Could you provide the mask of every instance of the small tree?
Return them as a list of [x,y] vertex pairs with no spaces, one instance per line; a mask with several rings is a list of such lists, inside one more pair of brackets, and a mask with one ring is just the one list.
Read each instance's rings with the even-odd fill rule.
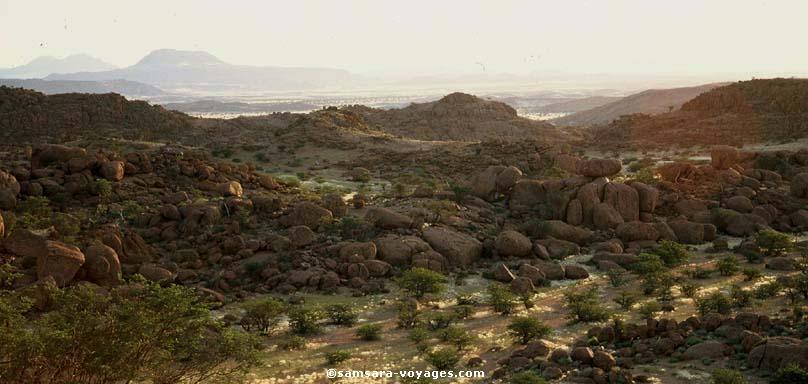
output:
[[517,339],[520,344],[525,345],[533,340],[542,338],[548,335],[553,330],[539,319],[523,316],[521,316],[514,319],[508,326],[508,332]]
[[319,333],[321,329],[319,323],[323,316],[322,312],[318,309],[314,308],[296,308],[288,312],[290,330],[295,334],[302,335],[310,335]]
[[397,280],[399,286],[406,291],[410,292],[415,298],[420,300],[427,294],[438,294],[443,292],[446,288],[446,278],[441,274],[425,268],[413,268],[403,273]]
[[570,312],[568,315],[573,321],[582,322],[593,322],[604,321],[609,318],[609,312],[602,304],[598,296],[597,287],[593,287],[582,291],[569,291],[564,294],[566,299],[566,305]]
[[325,310],[326,315],[332,324],[339,325],[347,326],[351,326],[355,324],[358,316],[354,310],[349,306],[345,304],[334,304],[326,307]]
[[770,384],[791,384],[808,383],[808,370],[803,369],[796,365],[792,364],[784,368],[779,369],[775,374]]
[[410,300],[408,301],[402,301],[397,304],[398,318],[397,323],[399,328],[412,328],[419,324],[420,320],[420,312],[418,308],[418,303],[414,300]]
[[726,314],[730,313],[732,306],[730,299],[725,295],[720,292],[716,291],[706,296],[698,299],[696,299],[696,305],[699,312],[702,316],[711,313],[715,313]]
[[241,326],[247,331],[256,330],[265,334],[270,334],[276,327],[280,320],[280,316],[285,312],[285,306],[281,301],[270,297],[255,299],[244,303],[243,306],[245,313],[240,322]]
[[747,383],[743,376],[740,372],[734,370],[728,369],[718,369],[712,373],[711,380],[711,384],[745,384]]
[[792,249],[794,245],[794,241],[792,237],[786,234],[770,229],[765,229],[758,232],[755,236],[755,242],[763,251],[765,255],[770,257],[779,256]]
[[365,341],[374,341],[380,339],[380,333],[382,329],[382,324],[365,324],[356,329],[356,335],[361,339]]
[[636,303],[637,299],[635,295],[630,293],[626,291],[622,291],[618,296],[612,300],[620,306],[622,310],[626,311],[630,309]]
[[464,328],[456,326],[450,326],[445,329],[441,334],[441,341],[448,342],[454,345],[459,352],[464,349],[474,341],[474,336]]
[[488,304],[492,306],[495,312],[505,315],[512,313],[514,311],[516,304],[516,297],[510,290],[508,287],[500,283],[492,283],[487,287],[488,295]]
[[648,301],[640,305],[638,311],[641,315],[643,319],[650,319],[654,318],[659,311],[661,311],[661,305],[656,301]]
[[457,352],[453,349],[449,348],[442,348],[433,351],[427,354],[426,360],[438,370],[444,371],[454,368],[459,361],[460,357]]
[[689,259],[690,255],[686,247],[679,243],[667,240],[662,240],[657,248],[653,250],[653,253],[659,256],[662,261],[665,265],[670,267],[682,264]]
[[332,366],[338,364],[351,358],[351,355],[350,351],[344,350],[334,351],[325,353],[324,356],[326,360],[327,365]]
[[717,261],[716,267],[720,274],[724,276],[731,276],[737,273],[740,269],[740,264],[737,259],[734,255],[726,255]]

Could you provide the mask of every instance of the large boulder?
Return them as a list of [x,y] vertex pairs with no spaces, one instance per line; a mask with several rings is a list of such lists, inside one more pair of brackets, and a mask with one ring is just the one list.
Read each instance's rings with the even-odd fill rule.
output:
[[476,239],[466,234],[454,231],[445,227],[429,227],[423,231],[423,239],[436,251],[443,255],[452,266],[457,267],[466,267],[478,260],[482,253],[482,243]]
[[494,197],[496,190],[496,182],[498,174],[504,170],[505,166],[490,166],[472,177],[468,182],[468,186],[472,195],[476,196],[483,199],[489,200]]
[[413,219],[410,217],[387,208],[379,207],[369,207],[364,217],[365,221],[376,226],[376,227],[385,229],[410,228],[413,224]]
[[62,287],[71,282],[78,271],[85,262],[85,256],[77,247],[56,241],[46,241],[45,252],[38,255],[36,263],[37,278],[41,279],[51,276],[56,282],[57,286]]
[[749,236],[760,230],[769,227],[765,219],[759,216],[752,214],[733,214],[726,218],[726,222],[725,231],[730,234],[736,236]]
[[808,198],[808,173],[799,173],[792,178],[790,188],[790,192],[792,196],[800,198]]
[[587,160],[580,160],[577,164],[577,173],[584,176],[591,177],[603,177],[615,175],[621,171],[622,167],[619,160],[611,159],[591,159]]
[[[375,259],[378,252],[378,248],[375,242],[346,242],[341,245],[338,252],[341,260],[347,260],[353,256],[358,256],[363,260]],[[399,237],[391,236],[391,239],[395,241],[399,241]],[[406,260],[408,263],[410,254],[408,254]]]
[[600,203],[594,206],[592,213],[592,221],[596,229],[604,230],[616,227],[624,222],[623,217],[611,205],[604,203]]
[[639,201],[639,210],[642,212],[646,212],[651,213],[655,210],[659,196],[659,192],[656,188],[640,182],[635,182],[630,183],[630,186],[637,190]]
[[378,258],[394,266],[409,266],[414,255],[430,251],[432,251],[430,245],[420,238],[413,236],[406,236],[402,237],[394,235],[388,235],[372,240],[378,250]]
[[173,281],[174,277],[171,271],[158,265],[150,263],[146,263],[141,265],[138,270],[138,273],[148,280],[154,282],[160,283]]
[[737,164],[740,157],[738,149],[730,146],[722,145],[713,147],[710,152],[712,161],[711,165],[718,170],[725,170],[730,168]]
[[523,174],[521,170],[513,166],[507,167],[498,174],[496,178],[496,187],[497,191],[503,193],[508,191],[512,189],[522,176]]
[[218,192],[222,195],[226,197],[241,197],[243,194],[243,190],[242,186],[239,182],[235,181],[231,181],[219,184],[216,188]]
[[21,187],[18,181],[15,176],[9,173],[0,170],[0,190],[6,190],[10,192],[10,194],[16,197],[21,191]]
[[[575,243],[569,241],[557,239],[549,236],[548,238],[539,240],[538,239],[534,245],[534,253],[536,253],[543,259],[549,258],[552,259],[562,259],[568,256],[578,254],[580,253],[580,247]],[[544,253],[546,253],[546,257],[544,257]]]
[[69,147],[63,145],[47,144],[35,146],[32,150],[31,161],[31,169],[33,170],[45,167],[51,164],[66,164],[70,159],[78,157],[86,157],[87,153],[85,149],[81,148]]
[[530,239],[524,235],[518,232],[510,230],[507,230],[500,233],[497,237],[495,243],[498,254],[502,256],[510,256],[523,257],[529,255],[532,251],[532,243]]
[[301,202],[295,206],[289,214],[280,219],[280,223],[288,227],[304,225],[314,229],[319,228],[321,224],[330,222],[333,218],[332,212],[311,202]]
[[657,168],[657,172],[661,175],[662,180],[672,182],[678,182],[681,180],[693,179],[698,173],[698,169],[693,164],[685,162],[675,162],[661,165]]
[[747,362],[751,368],[773,371],[792,365],[798,365],[804,369],[808,369],[808,343],[798,339],[789,337],[771,337],[766,339],[751,350],[748,355]]
[[601,202],[602,192],[605,185],[608,181],[604,178],[599,178],[582,186],[577,190],[576,199],[580,201],[584,225],[591,225],[593,221],[593,211],[595,206]]
[[683,355],[686,359],[702,359],[706,358],[717,359],[727,356],[733,353],[733,349],[729,345],[713,340],[703,342],[693,345],[686,350]]
[[728,209],[731,209],[739,212],[746,213],[752,212],[754,208],[752,201],[748,198],[744,196],[733,196],[725,200],[725,204]]
[[84,252],[85,258],[85,262],[82,268],[86,271],[85,277],[88,280],[102,286],[113,286],[117,284],[121,281],[121,263],[115,250],[108,246],[101,244],[96,244],[88,247]]
[[623,242],[627,242],[647,240],[656,241],[660,236],[659,232],[654,224],[637,221],[630,221],[618,225],[616,229],[616,234]]
[[42,254],[47,252],[46,238],[45,238],[25,229],[14,229],[3,242],[3,245],[8,252],[21,258],[26,258],[30,260],[34,260]]
[[546,198],[546,192],[542,181],[530,179],[520,179],[514,186],[509,199],[509,206],[511,210],[525,211],[529,210],[540,203],[544,203]]
[[125,170],[125,163],[121,161],[106,161],[100,165],[99,173],[103,178],[107,180],[116,182],[121,180],[124,178]]
[[604,193],[604,197],[603,201],[615,208],[616,211],[619,212],[624,221],[632,221],[639,220],[639,195],[636,189],[624,184],[610,183],[605,185]]
[[682,219],[678,220],[672,220],[667,223],[669,227],[673,230],[679,242],[686,244],[702,244],[705,240],[705,224],[692,222]]
[[559,220],[549,220],[542,223],[540,228],[541,235],[544,237],[552,237],[558,239],[564,240],[583,245],[587,243],[592,237],[592,231],[585,228],[578,227],[571,225]]

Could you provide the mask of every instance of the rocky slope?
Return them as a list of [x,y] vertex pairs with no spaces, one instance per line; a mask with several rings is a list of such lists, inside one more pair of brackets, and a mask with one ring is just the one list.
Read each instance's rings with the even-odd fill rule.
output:
[[352,108],[364,115],[369,124],[377,126],[379,130],[398,136],[422,140],[438,140],[477,141],[489,139],[518,140],[528,138],[552,141],[559,140],[565,136],[549,124],[519,117],[515,109],[501,102],[484,100],[474,96],[462,93],[454,93],[434,102],[415,104],[399,109],[382,110],[359,107]]
[[643,91],[606,104],[551,120],[553,124],[564,126],[588,126],[608,123],[622,116],[640,113],[651,115],[659,114],[680,108],[682,104],[701,94],[724,84],[720,82],[693,87],[688,87],[669,89],[655,89]]
[[653,116],[639,114],[626,116],[607,125],[595,128],[593,141],[605,145],[638,145],[642,146],[716,144],[744,144],[796,139],[808,135],[808,79],[771,79],[746,81],[720,87],[705,93],[682,105],[680,110]]

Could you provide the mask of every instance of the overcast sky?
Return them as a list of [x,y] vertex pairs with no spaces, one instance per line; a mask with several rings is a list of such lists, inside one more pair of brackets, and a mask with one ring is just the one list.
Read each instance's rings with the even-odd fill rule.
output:
[[465,1],[413,0],[385,1],[290,1],[108,1],[64,1],[0,0],[0,68],[23,64],[40,55],[62,56],[84,52],[119,66],[131,65],[154,48],[205,50],[232,64],[337,67],[365,74],[391,74],[478,73],[482,71],[523,74],[532,72],[682,74],[791,74],[808,72],[808,50],[806,46],[808,7],[807,0],[693,0],[663,1],[643,0]]

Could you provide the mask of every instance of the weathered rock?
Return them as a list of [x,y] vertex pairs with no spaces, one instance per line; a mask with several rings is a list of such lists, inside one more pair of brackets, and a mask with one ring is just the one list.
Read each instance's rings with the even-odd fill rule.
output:
[[689,359],[699,359],[708,358],[715,359],[722,358],[731,354],[732,354],[733,350],[729,345],[713,340],[702,342],[691,346],[683,353],[683,357]]
[[291,242],[291,246],[294,248],[298,248],[303,247],[310,244],[316,240],[316,235],[309,227],[305,226],[296,226],[288,228],[288,237]]
[[528,264],[522,264],[519,269],[517,276],[529,278],[534,285],[543,285],[546,278],[546,276],[542,270],[535,266]]
[[790,190],[791,195],[795,197],[802,198],[808,198],[808,173],[801,173],[794,176],[791,181]]
[[45,167],[53,163],[65,164],[71,159],[75,157],[86,157],[87,155],[86,150],[82,148],[68,147],[63,145],[46,144],[36,146],[32,149],[31,162],[31,169],[33,170]]
[[574,226],[578,226],[583,224],[583,210],[581,202],[576,199],[574,199],[569,202],[566,212],[566,217],[565,221],[569,224]]
[[85,261],[85,256],[77,247],[59,242],[55,241],[46,241],[45,247],[47,252],[38,254],[36,264],[37,278],[42,279],[48,277],[53,277],[56,282],[57,286],[62,287],[70,283],[78,271]]
[[[568,241],[551,238],[539,240],[534,244],[534,250],[539,247],[536,245],[543,247],[550,259],[562,259],[568,256],[580,253],[580,247],[576,244]],[[543,259],[545,257],[539,257]]]
[[413,224],[413,219],[410,217],[387,208],[379,207],[369,207],[364,217],[365,221],[374,225],[377,227],[385,229],[410,228]]
[[521,294],[527,294],[533,292],[535,288],[532,282],[529,278],[523,277],[515,277],[510,283],[510,288],[514,293]]
[[605,371],[610,371],[612,367],[616,366],[616,361],[614,357],[610,353],[600,350],[594,352],[592,365]]
[[99,173],[104,179],[117,182],[123,179],[125,174],[125,166],[124,162],[120,161],[107,161],[102,163],[99,169]]
[[121,263],[115,250],[108,246],[101,244],[88,246],[84,253],[85,257],[85,262],[82,268],[86,271],[86,279],[99,285],[107,287],[117,285],[121,280]]
[[691,222],[686,220],[672,220],[667,223],[669,227],[673,230],[679,242],[686,244],[702,244],[705,239],[704,228],[705,230],[705,224]]
[[747,362],[752,368],[773,371],[792,365],[796,365],[808,370],[808,343],[801,340],[789,337],[771,337],[766,339],[751,350],[748,355]]
[[497,191],[503,193],[508,191],[512,189],[522,176],[522,172],[518,168],[513,166],[507,167],[498,174],[496,178],[496,187]]
[[[343,244],[338,251],[339,253],[340,259],[345,260],[352,256],[357,255],[363,260],[368,260],[375,259],[378,251],[377,245],[373,242],[349,242]],[[407,254],[402,256],[402,265],[406,265],[409,261],[409,259],[413,252],[408,252]],[[392,242],[401,242],[401,238],[392,236],[388,239]],[[381,241],[387,241],[384,237]],[[424,244],[427,247],[428,249],[428,245]]]
[[457,267],[463,267],[468,266],[480,258],[482,251],[482,244],[476,239],[468,235],[454,231],[445,227],[438,227],[434,226],[428,228],[423,231],[424,240],[436,251],[443,255],[452,266]]
[[759,230],[768,227],[768,226],[764,219],[758,216],[750,214],[736,214],[734,215],[730,215],[726,220],[726,224],[725,231],[730,234],[736,236],[748,236],[753,234]]
[[240,183],[236,181],[230,181],[217,185],[216,190],[222,195],[226,197],[241,197],[243,194],[243,189]]
[[509,283],[514,280],[515,277],[506,265],[502,263],[498,263],[493,269],[492,273],[494,280],[505,283]]
[[430,245],[420,238],[412,236],[401,237],[393,235],[388,235],[383,237],[378,238],[373,241],[378,249],[378,255],[380,259],[396,266],[408,266],[412,260],[413,255],[424,252],[432,251]]
[[790,258],[786,257],[775,257],[768,260],[766,264],[766,268],[773,270],[782,271],[791,271],[796,270],[796,264],[794,260]]
[[556,263],[546,262],[537,262],[533,266],[540,270],[547,280],[563,280],[566,276],[564,268],[562,265]]
[[710,152],[712,161],[711,165],[718,170],[725,170],[730,168],[737,164],[740,157],[738,149],[730,146],[721,145],[713,147]]
[[592,233],[590,230],[583,228],[574,226],[558,220],[549,220],[542,223],[540,230],[543,237],[551,237],[579,244],[585,244],[592,238]]
[[538,204],[545,202],[546,194],[543,183],[539,180],[527,179],[520,179],[514,186],[509,199],[509,206],[511,210],[524,211],[528,211],[529,210]]
[[588,347],[577,347],[572,350],[570,354],[570,358],[574,361],[578,362],[585,365],[591,365],[594,355],[592,350]]
[[637,190],[625,184],[611,183],[607,183],[604,189],[604,197],[603,201],[615,208],[616,211],[619,212],[624,221],[634,221],[639,220],[639,196]]
[[733,210],[744,213],[748,213],[752,211],[754,207],[753,203],[749,198],[742,196],[733,196],[725,200],[726,207]]
[[533,245],[529,238],[518,232],[510,230],[506,230],[499,234],[496,239],[496,248],[499,255],[504,256],[510,256],[523,257],[529,255],[532,251]]
[[656,188],[640,182],[635,181],[629,185],[637,191],[639,199],[639,206],[640,212],[646,212],[651,213],[655,210],[659,196],[659,192]]
[[588,160],[582,160],[577,163],[577,173],[584,176],[591,177],[605,177],[614,175],[620,172],[622,168],[622,166],[619,160],[611,159],[592,159]]
[[585,268],[579,265],[570,264],[564,266],[565,276],[568,279],[577,280],[589,278],[589,274]]
[[366,268],[367,268],[368,272],[371,277],[382,277],[387,275],[392,270],[391,266],[387,263],[383,261],[379,260],[365,260],[363,263]]
[[685,162],[675,162],[661,165],[656,169],[664,181],[675,182],[682,180],[692,179],[698,172],[697,168],[693,164]]
[[637,256],[632,254],[602,253],[597,253],[592,257],[591,261],[595,263],[599,263],[603,261],[606,261],[614,263],[622,267],[626,268],[637,262]]
[[622,241],[627,242],[647,240],[656,241],[659,237],[659,233],[655,225],[651,223],[646,223],[638,221],[630,221],[618,225],[616,229],[616,234]]
[[318,228],[323,224],[330,222],[333,218],[332,212],[311,202],[302,202],[297,204],[289,214],[280,219],[280,223],[288,227],[295,226],[304,225],[314,229]]
[[604,230],[616,227],[624,222],[623,217],[610,205],[606,203],[600,203],[595,205],[592,214],[592,220],[595,227],[599,229]]

